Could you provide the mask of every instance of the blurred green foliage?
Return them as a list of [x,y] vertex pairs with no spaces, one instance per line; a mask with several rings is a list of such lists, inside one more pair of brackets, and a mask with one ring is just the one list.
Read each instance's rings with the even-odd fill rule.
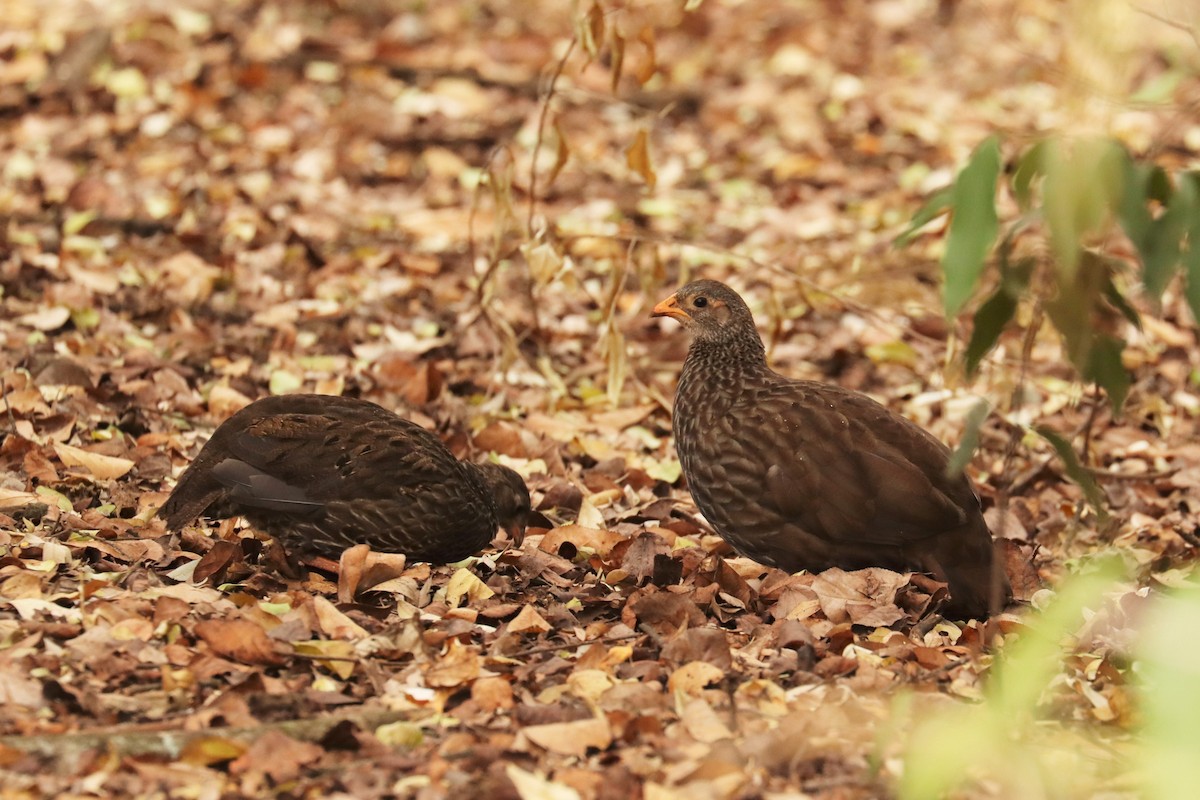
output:
[[914,695],[900,695],[895,704],[895,719],[908,719],[911,724],[895,724],[883,746],[903,744],[903,771],[895,789],[901,800],[912,800],[977,794],[1000,797],[1057,798],[1105,796],[1176,800],[1194,797],[1200,784],[1200,758],[1196,757],[1200,733],[1200,586],[1152,597],[1137,629],[1125,674],[1135,686],[1137,728],[1085,725],[1056,719],[1048,709],[1052,686],[1064,692],[1071,682],[1055,680],[1067,661],[1085,653],[1092,644],[1075,639],[1081,625],[1107,603],[1122,572],[1115,562],[1097,570],[1067,579],[1045,611],[1028,617],[1020,634],[1003,648],[984,688],[982,702],[920,712]]
[[[926,223],[944,214],[951,214],[942,266],[945,277],[944,305],[947,317],[960,313],[983,282],[989,262],[995,266],[994,290],[975,310],[973,331],[964,355],[968,374],[973,374],[1007,328],[1015,323],[1021,303],[1038,303],[1063,340],[1066,355],[1083,379],[1103,387],[1115,411],[1121,408],[1131,383],[1120,359],[1125,345],[1121,321],[1140,325],[1139,315],[1128,297],[1130,283],[1138,283],[1155,307],[1175,274],[1185,274],[1187,299],[1194,316],[1200,320],[1200,172],[1191,171],[1172,176],[1160,167],[1135,160],[1120,143],[1110,139],[1047,138],[1017,154],[1009,171],[1003,171],[999,140],[992,136],[978,147],[949,188],[933,196],[896,241],[907,244]],[[1020,214],[1001,226],[997,206],[1001,188],[1007,190]],[[1136,256],[1135,263],[1119,258],[1118,232],[1123,232]],[[1049,247],[1017,246],[1029,237],[1037,237]]]

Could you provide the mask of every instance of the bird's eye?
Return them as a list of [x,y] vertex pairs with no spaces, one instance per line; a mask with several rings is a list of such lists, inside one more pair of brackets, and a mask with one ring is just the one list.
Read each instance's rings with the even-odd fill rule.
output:
[[703,308],[707,306],[708,302],[707,298],[703,296],[699,296],[693,299],[693,306],[699,308]]

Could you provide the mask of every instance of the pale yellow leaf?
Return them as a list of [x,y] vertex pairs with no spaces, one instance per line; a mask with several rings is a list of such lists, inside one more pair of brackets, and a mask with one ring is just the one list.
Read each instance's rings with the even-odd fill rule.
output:
[[656,173],[652,165],[649,149],[649,139],[646,130],[640,130],[634,141],[625,151],[628,166],[640,175],[651,190],[655,189],[657,178]]
[[674,671],[668,680],[668,686],[672,693],[681,693],[687,695],[696,695],[707,686],[722,679],[725,672],[709,662],[701,661],[694,661],[683,665]]
[[312,598],[318,624],[322,632],[331,639],[342,640],[357,640],[368,637],[368,632],[343,613],[331,602],[322,595],[314,594]]
[[481,581],[473,572],[465,568],[460,568],[452,576],[445,589],[445,598],[448,605],[452,608],[458,607],[465,597],[468,601],[486,600],[494,595],[494,591]]
[[518,633],[542,633],[550,630],[551,626],[533,606],[526,604],[513,620],[508,624],[508,631]]
[[601,718],[589,718],[570,722],[528,726],[522,729],[524,736],[534,743],[550,752],[561,755],[584,756],[589,748],[601,750],[607,749],[612,741],[612,735],[608,720]]
[[102,480],[110,480],[118,478],[129,472],[136,463],[132,460],[118,457],[102,455],[67,445],[55,443],[54,448],[60,460],[68,467],[81,466],[85,468],[95,477]]
[[347,680],[353,675],[355,663],[352,659],[354,655],[354,647],[350,642],[341,640],[309,640],[291,642],[296,653],[314,657],[320,665],[342,680]]
[[731,738],[733,734],[708,703],[701,698],[697,698],[686,705],[681,714],[681,720],[690,735],[699,742],[710,743]]
[[506,765],[506,775],[512,783],[521,800],[581,800],[579,793],[574,789],[568,786],[550,781],[510,763]]

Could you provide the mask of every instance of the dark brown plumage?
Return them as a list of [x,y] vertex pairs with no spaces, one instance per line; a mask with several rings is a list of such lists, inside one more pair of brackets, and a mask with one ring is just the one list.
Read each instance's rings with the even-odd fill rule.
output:
[[218,518],[243,515],[254,527],[275,537],[293,554],[317,554],[335,557],[352,545],[365,544],[376,551],[404,554],[409,560],[448,563],[474,555],[488,545],[500,524],[507,528],[514,541],[521,541],[531,501],[525,484],[514,471],[503,466],[459,461],[433,433],[375,404],[357,399],[318,395],[286,395],[261,399],[247,406],[220,425],[185,472],[159,514],[176,531],[202,514]]
[[892,569],[926,571],[948,583],[951,597],[944,610],[949,614],[975,618],[999,610],[1011,595],[1007,578],[995,562],[991,537],[967,477],[945,475],[950,450],[920,427],[860,393],[819,382],[787,379],[770,369],[750,311],[740,296],[726,285],[708,280],[690,283],[654,308],[654,316],[669,316],[681,322],[694,336],[681,374],[674,403],[674,436],[684,475],[699,509],[735,550],[759,562],[789,571],[878,566]]

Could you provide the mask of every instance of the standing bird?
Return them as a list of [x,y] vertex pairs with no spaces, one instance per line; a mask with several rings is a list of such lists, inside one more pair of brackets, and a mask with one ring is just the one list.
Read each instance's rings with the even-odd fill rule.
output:
[[367,545],[371,550],[402,554],[410,560],[447,564],[477,554],[491,541],[499,525],[505,527],[514,543],[520,544],[531,505],[527,487],[516,472],[504,466],[459,461],[433,433],[373,403],[356,399],[323,395],[297,394],[260,398],[222,423],[181,477],[159,514],[170,529],[177,530],[202,514],[216,519],[242,515],[256,528],[273,536],[294,556],[335,556],[356,545]]
[[926,571],[948,584],[950,597],[943,611],[962,618],[981,617],[1001,610],[1012,594],[1008,579],[994,558],[992,539],[966,475],[946,475],[950,451],[922,428],[858,392],[819,382],[787,379],[770,369],[749,308],[736,292],[718,281],[702,280],[688,284],[654,307],[652,315],[676,318],[693,336],[674,400],[673,429],[682,469],[698,508],[735,550],[761,563],[789,571],[878,566],[900,571]]

